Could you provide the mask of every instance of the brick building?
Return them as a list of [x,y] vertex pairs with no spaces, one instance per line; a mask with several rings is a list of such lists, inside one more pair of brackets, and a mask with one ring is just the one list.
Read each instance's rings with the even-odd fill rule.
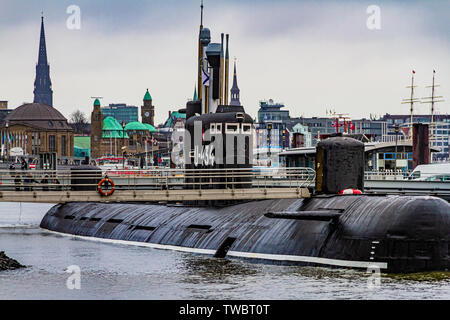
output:
[[24,155],[36,156],[41,153],[52,152],[57,152],[58,158],[73,157],[74,136],[72,127],[68,124],[67,119],[56,109],[48,105],[37,103],[31,103],[25,104],[13,110],[4,120],[1,130],[1,137],[2,145],[7,152],[16,147],[23,149]]

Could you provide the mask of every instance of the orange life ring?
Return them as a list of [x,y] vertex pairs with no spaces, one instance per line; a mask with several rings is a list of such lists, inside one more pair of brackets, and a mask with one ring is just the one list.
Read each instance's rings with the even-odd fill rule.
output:
[[[115,186],[114,182],[111,179],[107,178],[103,178],[98,184],[98,192],[103,196],[109,196],[113,194],[115,190]],[[107,186],[105,187],[111,186],[111,188],[108,192],[108,190],[104,191],[103,186]]]
[[352,194],[362,194],[362,192],[360,190],[356,189],[344,189],[339,192],[339,195]]

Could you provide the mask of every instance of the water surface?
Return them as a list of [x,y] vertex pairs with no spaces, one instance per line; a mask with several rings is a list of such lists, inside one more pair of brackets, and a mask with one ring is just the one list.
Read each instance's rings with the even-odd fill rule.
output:
[[[39,229],[39,224],[43,216],[52,205],[39,204],[0,203],[0,250],[28,267],[24,269],[0,272],[0,299],[246,299],[421,299],[450,299],[450,277],[446,274],[435,279],[434,275],[427,275],[419,277],[390,277],[382,276],[380,286],[368,288],[368,275],[361,271],[306,267],[278,266],[250,263],[235,259],[216,259],[206,256],[180,252],[75,239],[69,236],[62,236]],[[70,265],[78,265],[81,270],[81,290],[69,290],[65,284],[70,275],[66,270]]]

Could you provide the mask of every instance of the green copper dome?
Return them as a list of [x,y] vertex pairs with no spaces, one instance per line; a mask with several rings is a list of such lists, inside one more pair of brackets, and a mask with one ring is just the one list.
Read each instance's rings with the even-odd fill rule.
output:
[[95,99],[94,104],[94,106],[101,106],[99,99]]
[[[124,130],[121,124],[114,118],[109,116],[104,119],[103,124],[102,134],[102,138],[119,138],[119,139],[124,137]],[[125,138],[129,138],[129,137],[125,130]]]
[[148,88],[144,97],[144,101],[148,101],[153,99],[152,98],[148,90]]
[[126,123],[125,130],[131,130],[144,131],[148,131],[148,128],[143,124],[139,122],[135,121],[136,122],[131,122],[127,124]]

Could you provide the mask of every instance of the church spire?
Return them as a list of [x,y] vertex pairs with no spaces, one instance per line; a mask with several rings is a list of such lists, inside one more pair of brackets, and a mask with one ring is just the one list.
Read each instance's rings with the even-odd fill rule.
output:
[[48,63],[47,59],[46,46],[45,37],[44,22],[44,18],[42,14],[41,19],[41,25],[40,42],[39,49],[38,64],[46,64]]
[[48,105],[53,107],[53,103],[52,96],[53,92],[51,88],[52,84],[50,78],[49,67],[47,57],[44,24],[44,18],[42,14],[41,19],[41,28],[39,49],[38,62],[36,66],[36,76],[34,84],[34,103],[40,103]]
[[237,84],[236,62],[236,59],[235,58],[234,67],[233,85],[232,87],[230,91],[231,91],[231,98],[230,105],[239,106],[241,105],[240,100],[240,90]]

